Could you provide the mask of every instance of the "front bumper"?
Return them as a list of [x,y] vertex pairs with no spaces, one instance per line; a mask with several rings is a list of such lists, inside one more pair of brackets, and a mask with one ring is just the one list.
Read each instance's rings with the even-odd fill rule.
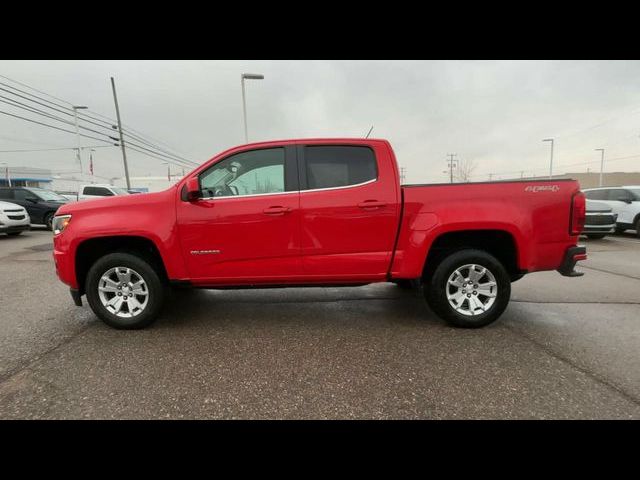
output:
[[30,230],[30,224],[14,225],[2,224],[4,225],[0,225],[0,233],[15,233]]
[[565,254],[562,264],[557,270],[561,275],[569,277],[577,277],[585,275],[583,272],[578,272],[574,270],[575,264],[579,261],[587,259],[586,248],[585,246],[574,246],[568,248]]

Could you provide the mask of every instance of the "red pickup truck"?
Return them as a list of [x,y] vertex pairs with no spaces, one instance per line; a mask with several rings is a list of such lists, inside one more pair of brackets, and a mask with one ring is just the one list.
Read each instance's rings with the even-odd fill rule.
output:
[[435,314],[458,327],[482,327],[497,319],[509,303],[511,283],[530,271],[557,270],[566,277],[582,275],[573,269],[577,261],[586,259],[585,248],[576,244],[585,216],[585,199],[575,180],[542,180],[456,184],[400,185],[396,159],[389,141],[370,139],[308,139],[254,143],[226,150],[200,166],[168,190],[150,194],[115,197],[63,205],[54,217],[54,257],[58,277],[69,286],[75,303],[81,307],[84,294],[95,314],[112,327],[125,329],[142,328],[157,318],[169,287],[229,288],[291,286],[350,286],[392,281],[401,287],[423,284],[425,297]]

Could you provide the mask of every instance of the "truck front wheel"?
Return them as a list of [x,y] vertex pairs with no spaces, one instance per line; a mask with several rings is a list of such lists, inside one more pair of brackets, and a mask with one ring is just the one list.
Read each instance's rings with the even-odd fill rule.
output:
[[146,327],[156,319],[162,307],[165,287],[155,269],[145,260],[135,255],[122,252],[117,252],[103,256],[94,263],[88,272],[85,287],[88,303],[95,314],[108,325],[117,329],[138,329]]
[[428,285],[425,285],[425,297],[432,310],[440,317],[453,326],[465,328],[476,328],[488,325],[496,320],[504,311],[510,299],[511,280],[503,265],[494,257],[485,251],[472,249],[465,249],[453,253],[445,258],[436,268]]

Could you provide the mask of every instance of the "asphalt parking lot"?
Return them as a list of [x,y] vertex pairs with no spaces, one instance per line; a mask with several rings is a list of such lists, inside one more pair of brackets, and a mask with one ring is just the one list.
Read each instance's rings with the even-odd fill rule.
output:
[[513,284],[512,302],[499,322],[478,331],[449,328],[429,311],[419,293],[402,291],[390,283],[363,287],[180,292],[171,297],[160,321],[143,331],[116,331],[102,324],[87,307],[75,307],[65,286],[57,280],[51,256],[51,232],[33,231],[14,238],[0,235],[0,418],[355,418],[640,419],[640,241],[632,234],[585,241],[590,258],[579,268],[587,274],[577,279],[565,278],[554,272],[535,273]]

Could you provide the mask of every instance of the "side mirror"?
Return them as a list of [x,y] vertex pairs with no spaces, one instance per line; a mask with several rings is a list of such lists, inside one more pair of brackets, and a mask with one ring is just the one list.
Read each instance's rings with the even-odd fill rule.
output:
[[33,203],[38,203],[38,198],[36,197],[26,197],[25,199],[30,202]]
[[190,202],[196,201],[202,196],[199,183],[199,179],[196,177],[192,177],[187,180],[186,187],[186,200]]
[[632,203],[632,200],[628,197],[620,196],[622,197],[618,197],[617,200],[625,203],[630,204]]

